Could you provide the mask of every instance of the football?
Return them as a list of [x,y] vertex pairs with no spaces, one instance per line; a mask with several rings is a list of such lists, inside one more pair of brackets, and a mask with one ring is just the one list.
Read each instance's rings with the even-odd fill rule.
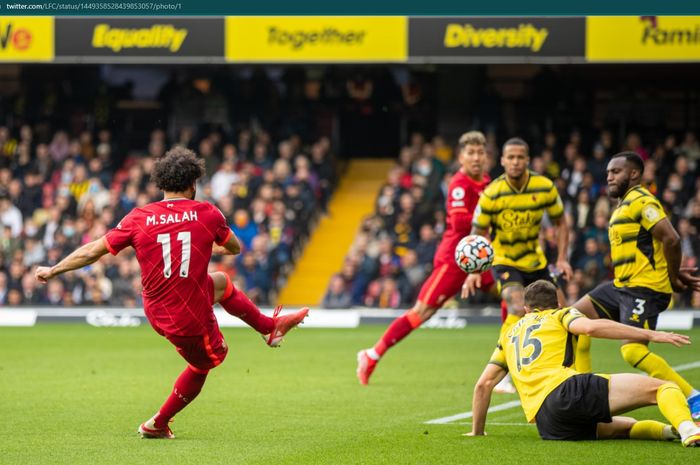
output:
[[467,273],[482,272],[491,267],[494,256],[494,250],[489,240],[483,236],[477,235],[468,235],[461,239],[455,250],[455,259],[458,266]]

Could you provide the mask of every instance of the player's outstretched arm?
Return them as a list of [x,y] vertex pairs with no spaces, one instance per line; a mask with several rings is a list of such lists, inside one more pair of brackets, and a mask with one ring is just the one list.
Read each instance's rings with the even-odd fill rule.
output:
[[603,319],[592,320],[587,318],[577,318],[571,322],[568,329],[572,333],[578,335],[584,334],[592,337],[621,340],[628,340],[645,341],[672,344],[677,347],[684,345],[690,344],[690,339],[687,335],[643,329],[625,325],[611,320]]
[[[461,297],[466,298],[472,295],[476,295],[476,291],[481,288],[481,277],[480,273],[470,273],[466,277],[461,290]],[[479,235],[484,237],[489,238],[489,232],[487,228],[484,228],[474,225],[471,231],[470,235]]]
[[84,267],[95,262],[101,257],[109,252],[106,246],[104,237],[86,244],[77,249],[53,267],[38,267],[35,273],[35,277],[38,282],[45,283],[50,279],[63,273]]
[[485,435],[485,427],[487,412],[490,404],[491,394],[493,389],[506,375],[506,370],[500,366],[489,362],[486,366],[475,386],[474,391],[472,405],[472,431],[466,435],[471,436],[480,436]]

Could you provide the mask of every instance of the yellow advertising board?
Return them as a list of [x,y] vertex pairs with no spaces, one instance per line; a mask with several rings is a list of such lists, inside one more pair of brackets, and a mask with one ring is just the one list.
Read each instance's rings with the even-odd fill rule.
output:
[[22,17],[0,17],[0,61],[22,62],[27,61],[51,61],[54,57],[54,17]]
[[260,62],[306,62],[321,61],[325,62],[370,61],[405,61],[407,57],[407,17],[226,17],[225,53],[227,61]]
[[700,61],[700,16],[647,16],[627,17],[619,16],[617,17],[588,17],[586,28],[586,57],[588,61]]

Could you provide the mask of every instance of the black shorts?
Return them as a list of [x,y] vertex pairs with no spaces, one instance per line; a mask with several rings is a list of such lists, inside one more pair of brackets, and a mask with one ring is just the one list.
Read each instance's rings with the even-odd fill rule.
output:
[[608,379],[594,374],[587,373],[573,376],[567,379],[548,395],[537,413],[535,420],[541,438],[547,440],[593,440],[597,438],[597,423],[608,423],[612,421],[609,405]]
[[548,267],[531,272],[526,272],[510,266],[502,265],[495,265],[492,268],[501,289],[502,289],[510,285],[519,284],[525,287],[534,282],[542,279],[558,285],[557,281],[554,276],[550,273]]
[[642,287],[627,287],[617,288],[611,281],[600,285],[587,294],[600,318],[610,319],[631,326],[650,329],[655,329],[657,324],[659,314],[666,310],[671,300],[672,295],[658,292]]

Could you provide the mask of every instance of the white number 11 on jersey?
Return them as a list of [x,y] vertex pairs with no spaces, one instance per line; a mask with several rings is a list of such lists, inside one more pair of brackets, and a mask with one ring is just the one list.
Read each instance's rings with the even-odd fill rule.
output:
[[[177,234],[177,239],[182,242],[182,253],[179,277],[188,277],[189,266],[191,253],[191,233],[188,231],[182,231]],[[165,234],[158,234],[157,238],[157,242],[161,244],[162,248],[164,268],[163,273],[166,279],[171,276],[171,247],[170,234]]]

